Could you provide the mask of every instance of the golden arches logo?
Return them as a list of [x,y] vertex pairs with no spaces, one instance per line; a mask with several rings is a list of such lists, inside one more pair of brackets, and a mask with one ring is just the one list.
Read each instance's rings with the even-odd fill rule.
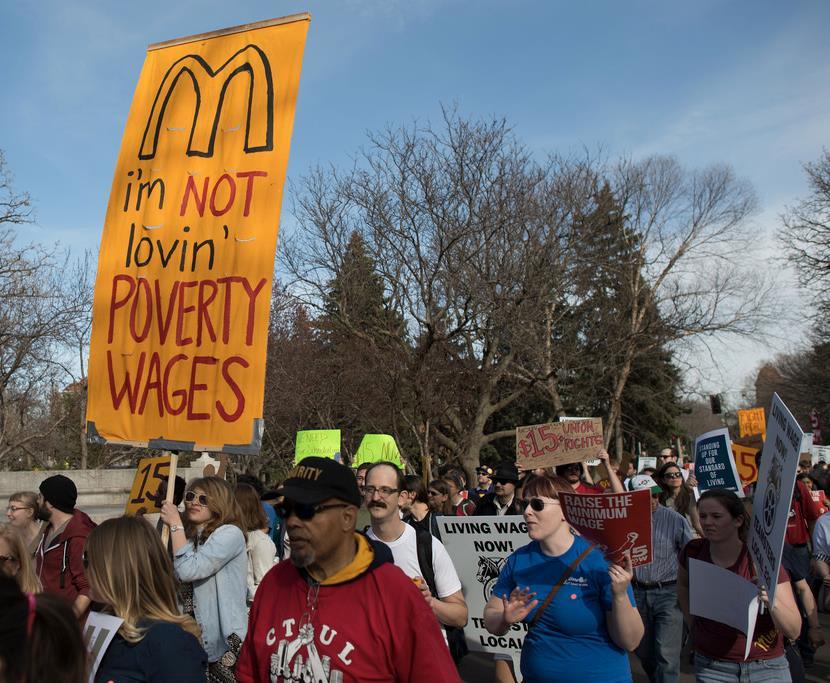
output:
[[[258,46],[249,44],[235,53],[217,69],[213,69],[202,57],[196,54],[185,55],[172,64],[166,72],[156,93],[143,135],[138,157],[142,160],[147,160],[155,157],[166,111],[171,98],[180,82],[192,85],[196,101],[186,156],[212,157],[221,113],[226,91],[233,80],[240,76],[248,76],[248,100],[244,151],[248,153],[271,151],[273,147],[274,104],[272,71],[267,56]],[[217,90],[204,88],[204,79],[222,78],[222,86]],[[266,112],[265,118],[251,117],[254,110]],[[208,115],[213,117],[209,125],[200,125]]]

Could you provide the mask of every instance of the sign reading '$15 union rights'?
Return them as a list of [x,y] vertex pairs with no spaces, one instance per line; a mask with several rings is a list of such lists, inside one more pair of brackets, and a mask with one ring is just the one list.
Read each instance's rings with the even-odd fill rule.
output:
[[526,469],[549,467],[574,462],[579,462],[595,458],[604,445],[601,417],[581,420],[570,420],[561,422],[519,427],[516,431],[517,457],[517,464]]

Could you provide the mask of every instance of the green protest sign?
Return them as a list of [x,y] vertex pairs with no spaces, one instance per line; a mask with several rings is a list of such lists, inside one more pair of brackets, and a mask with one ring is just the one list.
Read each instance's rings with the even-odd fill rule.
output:
[[341,439],[340,429],[335,430],[309,430],[297,431],[296,437],[294,465],[307,457],[313,456],[331,458],[340,461]]
[[396,464],[403,469],[404,467],[395,439],[391,435],[381,434],[365,434],[355,455],[352,465],[354,467],[366,462],[389,461]]

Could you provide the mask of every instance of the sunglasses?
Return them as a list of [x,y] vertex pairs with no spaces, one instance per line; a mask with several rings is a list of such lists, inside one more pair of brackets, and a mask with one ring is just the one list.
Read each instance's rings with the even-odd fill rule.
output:
[[545,500],[541,498],[534,498],[536,497],[528,499],[527,503],[534,512],[540,512],[548,505],[559,503],[559,500]]
[[293,501],[285,500],[281,503],[274,505],[274,509],[279,517],[286,520],[294,513],[300,520],[306,521],[311,519],[317,514],[329,509],[350,507],[346,503],[334,504],[317,504],[297,503]]
[[662,478],[669,479],[675,479],[682,478],[682,474],[679,472],[675,472],[671,473],[665,473]]
[[202,506],[207,506],[208,502],[208,497],[204,494],[197,494],[192,491],[188,491],[185,495],[185,500],[187,503],[191,503],[195,502]]
[[512,479],[494,478],[493,481],[496,484],[502,485],[509,484],[513,484],[517,483]]

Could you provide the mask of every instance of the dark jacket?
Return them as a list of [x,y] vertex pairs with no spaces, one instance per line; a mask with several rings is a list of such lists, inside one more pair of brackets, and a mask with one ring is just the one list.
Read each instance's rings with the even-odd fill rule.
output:
[[86,539],[96,524],[83,512],[76,509],[64,530],[46,545],[47,536],[51,533],[49,526],[45,529],[36,553],[37,573],[42,583],[44,592],[62,595],[70,602],[74,602],[78,595],[89,596],[89,586],[84,573],[83,556]]
[[96,683],[112,681],[119,683],[141,683],[145,682],[168,683],[204,683],[207,655],[196,638],[176,624],[163,622],[145,622],[139,625],[148,628],[140,642],[131,644],[118,635],[111,642],[103,658],[95,677]]
[[[499,514],[495,501],[496,493],[490,493],[480,499],[476,506],[474,516],[482,516],[486,515],[493,516]],[[524,503],[516,495],[504,515],[521,515],[524,511]]]

